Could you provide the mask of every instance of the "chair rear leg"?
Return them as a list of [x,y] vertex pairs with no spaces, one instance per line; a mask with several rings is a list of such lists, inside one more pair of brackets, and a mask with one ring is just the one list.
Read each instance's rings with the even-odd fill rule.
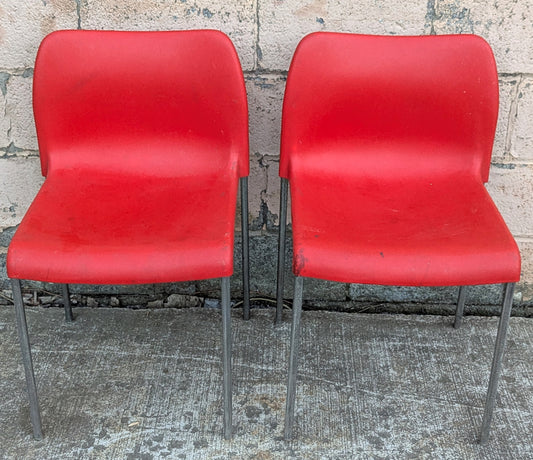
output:
[[283,303],[285,256],[286,234],[287,208],[288,194],[288,180],[281,177],[280,213],[278,245],[278,261],[277,284],[277,292],[276,296],[277,302],[275,324],[282,322]]
[[223,388],[224,410],[224,435],[225,439],[231,439],[232,435],[232,381],[231,358],[231,322],[230,299],[230,280],[228,276],[221,279],[222,303],[222,315],[223,337]]
[[249,269],[249,228],[248,219],[249,215],[248,206],[248,177],[242,177],[240,180],[241,204],[242,250],[242,265],[243,287],[243,318],[246,320],[250,319],[250,292]]
[[495,404],[499,379],[501,373],[502,359],[505,347],[508,325],[512,307],[513,299],[513,295],[515,283],[508,283],[504,285],[504,297],[502,311],[500,317],[493,358],[488,389],[480,438],[480,443],[485,444],[489,437],[491,421]]
[[303,277],[296,277],[295,282],[293,309],[293,319],[291,333],[289,364],[287,391],[285,419],[285,427],[284,436],[285,440],[289,440],[292,436],[292,431],[294,420],[295,399],[299,343],[300,325],[303,291]]
[[43,437],[37,392],[33,368],[32,359],[30,346],[25,312],[22,297],[20,280],[16,279],[11,280],[12,285],[13,299],[15,308],[17,328],[18,332],[21,349],[27,387],[30,405],[30,416],[33,428],[33,435],[36,440],[41,440]]
[[461,325],[463,315],[466,296],[466,286],[460,286],[459,289],[458,298],[455,317],[454,328],[458,329]]
[[68,322],[72,322],[74,318],[73,317],[72,308],[70,300],[70,296],[68,286],[68,284],[62,284],[62,294],[64,306],[65,314],[65,321]]

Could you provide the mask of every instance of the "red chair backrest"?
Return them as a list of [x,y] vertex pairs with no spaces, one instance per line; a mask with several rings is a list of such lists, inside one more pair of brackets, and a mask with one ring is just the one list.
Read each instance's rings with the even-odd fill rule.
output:
[[487,182],[498,111],[498,79],[494,58],[490,47],[482,38],[471,35],[406,37],[392,36],[375,36],[319,32],[308,35],[299,44],[290,66],[283,108],[280,171],[282,177],[289,178],[295,169],[316,171],[320,173],[366,175],[384,177],[430,176],[437,174],[467,174]]
[[34,110],[43,176],[56,168],[81,168],[150,174],[192,174],[229,168],[242,177],[248,175],[248,124],[245,86],[238,57],[229,38],[221,32],[210,30],[193,31],[143,32],[101,31],[60,31],[52,33],[43,40],[36,60],[34,78]]

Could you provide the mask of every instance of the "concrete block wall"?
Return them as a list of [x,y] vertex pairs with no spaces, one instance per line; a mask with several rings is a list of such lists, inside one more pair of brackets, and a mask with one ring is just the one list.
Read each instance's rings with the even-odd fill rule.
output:
[[[251,161],[250,194],[250,218],[252,233],[252,294],[273,295],[275,287],[276,231],[279,197],[278,163],[281,110],[287,70],[296,45],[305,34],[318,30],[376,34],[409,35],[461,33],[476,33],[486,38],[493,47],[499,68],[501,101],[489,189],[520,246],[523,259],[523,274],[514,299],[518,304],[531,305],[533,301],[533,95],[533,3],[510,0],[400,0],[392,2],[380,0],[239,0],[228,2],[219,0],[1,0],[0,10],[0,287],[6,288],[5,257],[10,238],[42,182],[39,170],[38,148],[32,116],[31,93],[34,58],[40,41],[49,32],[59,29],[88,29],[155,30],[203,28],[220,29],[229,35],[237,48],[244,71],[249,100]],[[344,302],[417,302],[454,303],[455,292],[448,289],[411,290],[360,286],[333,286],[319,283],[308,288],[308,297],[331,307]],[[490,304],[499,302],[499,289],[473,291],[471,302]],[[189,293],[214,288],[208,282],[179,288]],[[142,288],[156,297],[162,290]],[[90,291],[89,287],[79,287],[79,292]]]

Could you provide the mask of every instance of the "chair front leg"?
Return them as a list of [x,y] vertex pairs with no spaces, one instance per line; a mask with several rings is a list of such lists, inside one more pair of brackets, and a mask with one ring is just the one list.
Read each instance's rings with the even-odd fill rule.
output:
[[242,265],[243,287],[243,318],[246,320],[250,319],[250,293],[249,270],[249,228],[248,219],[249,215],[248,206],[248,177],[242,177],[240,180],[241,204],[241,223],[242,245]]
[[33,435],[36,440],[40,440],[43,438],[40,413],[36,386],[33,368],[31,352],[27,327],[26,317],[23,303],[20,280],[16,279],[11,280],[12,286],[13,298],[15,309],[17,327],[22,355],[30,407],[30,416],[33,428]]
[[299,343],[300,325],[303,295],[303,277],[296,277],[295,284],[293,307],[293,319],[291,333],[289,364],[287,391],[285,419],[285,427],[284,436],[285,440],[289,440],[292,436],[292,431],[294,420],[295,399],[297,371]]
[[277,287],[276,296],[277,302],[275,323],[277,324],[281,322],[283,309],[283,302],[284,280],[286,233],[287,210],[288,194],[288,180],[281,177],[280,213],[279,224],[278,249],[278,259],[277,282]]
[[493,358],[488,389],[480,438],[480,443],[485,444],[489,437],[490,429],[496,398],[498,384],[501,372],[502,363],[502,359],[505,347],[508,325],[512,307],[515,283],[508,283],[504,285],[504,296],[502,311],[500,317]]
[[62,284],[62,294],[64,306],[65,316],[65,321],[67,322],[71,322],[74,320],[73,316],[71,303],[70,300],[70,296],[68,286],[68,284]]
[[231,327],[230,292],[230,280],[228,276],[221,279],[222,315],[223,339],[223,384],[224,418],[224,435],[225,439],[231,439],[232,435],[232,380],[231,357]]

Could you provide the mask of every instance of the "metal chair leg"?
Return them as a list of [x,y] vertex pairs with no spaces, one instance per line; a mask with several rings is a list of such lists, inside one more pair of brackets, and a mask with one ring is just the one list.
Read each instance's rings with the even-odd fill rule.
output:
[[68,284],[62,284],[62,294],[64,306],[65,314],[65,321],[70,322],[74,320],[73,316],[71,303],[70,300],[70,296],[68,286]]
[[502,363],[502,359],[505,347],[507,330],[512,307],[515,283],[508,283],[504,285],[504,297],[502,311],[500,317],[491,370],[489,384],[480,436],[480,443],[485,444],[488,439],[490,431],[490,427],[497,394],[497,388],[501,371]]
[[230,299],[230,280],[228,276],[221,279],[222,303],[222,314],[223,336],[223,388],[224,410],[224,435],[225,439],[231,439],[232,435],[232,383],[231,360],[231,322]]
[[463,315],[466,296],[466,286],[460,286],[459,289],[458,298],[455,317],[454,328],[458,329],[461,325]]
[[22,297],[20,280],[16,279],[11,280],[12,285],[13,299],[15,308],[17,327],[21,349],[27,387],[30,405],[30,416],[33,428],[33,435],[36,440],[41,440],[43,437],[37,392],[33,368],[31,352],[28,334],[26,318]]
[[289,440],[292,435],[292,430],[294,419],[295,397],[296,387],[297,367],[299,343],[300,325],[303,291],[303,277],[296,277],[295,282],[293,309],[293,318],[291,334],[291,338],[289,363],[286,406],[285,417],[285,427],[284,436],[285,440]]
[[287,208],[288,194],[288,180],[282,177],[281,182],[280,209],[278,246],[278,261],[277,284],[277,289],[276,294],[277,302],[275,324],[282,322],[283,303],[285,256],[286,234]]
[[242,177],[240,180],[241,204],[242,249],[242,265],[243,287],[243,318],[246,320],[250,319],[250,292],[249,269],[249,244],[248,205],[248,177]]

